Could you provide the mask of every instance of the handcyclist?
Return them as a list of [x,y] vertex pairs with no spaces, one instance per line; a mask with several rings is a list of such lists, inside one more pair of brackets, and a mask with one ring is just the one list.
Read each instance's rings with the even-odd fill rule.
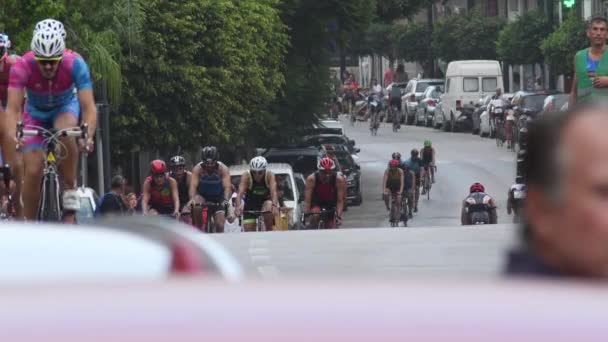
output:
[[184,210],[189,211],[190,204],[200,204],[193,207],[192,216],[193,222],[197,222],[197,218],[202,216],[202,209],[201,205],[207,204],[208,217],[214,216],[215,228],[216,232],[222,233],[224,231],[225,213],[232,195],[232,186],[229,171],[227,166],[219,161],[219,152],[215,146],[207,146],[202,149],[202,161],[193,168],[189,192],[190,201]]
[[[307,177],[305,188],[304,213],[319,214],[322,210],[331,211],[330,217],[323,217],[326,224],[326,228],[336,228],[340,226],[344,207],[344,200],[346,192],[346,181],[344,177],[337,172],[335,163],[331,158],[325,157],[320,159],[317,165],[317,171]],[[313,227],[318,226],[321,215],[311,215],[309,223]]]
[[[8,101],[5,119],[5,134],[10,137],[16,136],[17,121],[22,117],[23,124],[50,128],[63,129],[78,126],[80,122],[88,125],[87,140],[81,142],[81,151],[88,152],[92,151],[97,121],[97,114],[89,68],[81,56],[75,52],[65,49],[65,40],[66,33],[62,23],[53,19],[46,19],[36,25],[31,44],[31,51],[27,53],[13,65],[9,78]],[[43,174],[44,161],[43,152],[43,137],[37,136],[24,139],[22,150],[25,171],[23,185],[24,217],[31,220],[35,220],[40,198],[40,180]],[[60,142],[66,149],[65,158],[57,167],[63,183],[63,196],[64,222],[75,222],[75,212],[81,207],[76,188],[77,183],[78,147],[75,139],[70,137],[60,137]],[[27,99],[21,116],[21,109],[26,91]],[[12,152],[5,151],[6,156],[13,162]]]
[[[236,216],[243,214],[243,225],[246,232],[256,231],[257,218],[261,215],[254,211],[268,211],[273,213],[263,214],[266,230],[272,230],[273,224],[273,217],[278,215],[279,203],[277,196],[277,187],[276,180],[272,171],[267,170],[267,162],[264,157],[256,156],[250,162],[250,169],[246,171],[241,175],[238,193],[236,201]],[[240,204],[244,194],[245,195],[244,214],[243,208]]]
[[173,216],[178,219],[180,215],[179,197],[177,181],[167,175],[167,168],[165,162],[161,160],[153,160],[150,165],[150,175],[145,179],[143,187],[143,193],[142,206],[144,215],[160,215]]

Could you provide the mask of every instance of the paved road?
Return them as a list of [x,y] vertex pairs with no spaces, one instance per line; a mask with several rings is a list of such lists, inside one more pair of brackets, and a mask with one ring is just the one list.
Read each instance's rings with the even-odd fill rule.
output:
[[[221,235],[215,237],[232,252],[242,264],[249,275],[262,277],[325,275],[343,276],[356,275],[384,276],[423,275],[495,275],[501,269],[504,252],[514,241],[515,232],[506,213],[506,193],[514,178],[515,170],[514,154],[503,148],[497,148],[493,140],[462,133],[447,133],[427,128],[406,126],[399,132],[393,133],[388,125],[380,129],[379,136],[371,137],[364,123],[352,127],[345,125],[347,133],[361,149],[359,160],[362,167],[363,204],[359,207],[352,207],[344,216],[343,227],[368,229],[344,229],[329,231],[296,231]],[[387,212],[381,199],[381,182],[383,173],[393,150],[408,156],[412,147],[420,148],[424,139],[431,139],[437,151],[438,171],[430,200],[421,199],[418,213],[407,228],[385,228],[388,224]],[[477,228],[459,226],[460,204],[470,184],[479,180],[498,201],[500,225]]]

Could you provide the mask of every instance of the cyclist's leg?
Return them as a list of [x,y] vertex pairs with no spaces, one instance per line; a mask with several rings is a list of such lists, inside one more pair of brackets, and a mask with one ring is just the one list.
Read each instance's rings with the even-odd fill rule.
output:
[[[63,190],[64,192],[76,189],[77,185],[77,174],[79,155],[76,139],[72,137],[62,137],[60,140],[67,150],[65,157],[58,165],[58,171],[63,183]],[[78,126],[80,114],[80,107],[77,98],[74,98],[71,103],[63,107],[54,118],[53,124],[55,128],[60,129],[68,128]],[[68,211],[64,213],[64,222],[74,222],[75,218],[75,211]]]
[[[40,196],[40,187],[44,164],[44,158],[42,149],[43,137],[26,137],[21,150],[23,153],[23,162],[24,172],[22,200],[23,200],[23,213],[26,220],[36,220]],[[23,125],[32,125],[50,128],[50,123],[33,118],[26,110],[23,114]]]
[[[274,218],[272,214],[264,214],[264,222],[266,230],[267,231],[271,231],[273,230],[274,222]],[[271,211],[272,209],[272,201],[268,200],[263,203],[263,204],[261,208],[262,211]]]
[[15,128],[17,123],[12,118],[8,118],[0,102],[0,127],[0,149],[2,152],[3,161],[0,165],[9,164],[11,174],[14,178],[15,182],[14,181],[15,187],[13,192],[12,190],[13,200],[13,204],[15,207],[18,217],[22,216],[21,202],[19,200],[22,189],[21,182],[22,184],[22,159],[18,153],[17,155],[15,137],[4,133],[8,131],[8,127]]
[[157,216],[161,213],[155,209],[151,208],[148,211],[148,215],[153,216]]
[[[208,207],[208,213],[209,217],[213,216],[214,218],[215,228],[217,233],[223,233],[224,231],[224,226],[226,218],[225,217],[225,208],[223,207]],[[218,198],[214,198],[212,202],[219,203],[223,202],[221,197],[220,197]]]
[[310,213],[314,215],[308,215],[308,227],[314,229],[318,228],[318,224],[320,219],[320,215],[318,215],[321,211],[321,206],[317,204],[312,204],[310,209]]

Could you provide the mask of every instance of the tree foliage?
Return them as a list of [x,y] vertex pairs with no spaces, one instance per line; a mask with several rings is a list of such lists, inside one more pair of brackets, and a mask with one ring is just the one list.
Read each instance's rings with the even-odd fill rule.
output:
[[395,20],[401,18],[406,18],[410,19],[414,17],[423,6],[435,1],[432,0],[382,0],[377,2],[377,16],[380,21],[386,23],[391,23]]
[[496,42],[500,30],[504,23],[495,17],[488,17],[477,11],[472,11],[464,15],[457,15],[451,16],[436,24],[432,34],[432,47],[437,57],[447,62],[455,60],[470,59],[497,59]]
[[588,46],[588,41],[586,35],[586,23],[578,16],[574,14],[570,14],[555,31],[542,41],[540,48],[545,57],[545,61],[549,64],[553,72],[557,74],[572,75],[574,71],[573,66],[574,55],[578,51]]
[[504,61],[509,64],[526,64],[541,63],[543,60],[542,52],[540,47],[542,40],[548,36],[551,31],[547,18],[541,11],[536,10],[529,11],[519,17],[514,21],[507,24],[499,33],[497,44],[497,55]]
[[427,25],[422,23],[410,23],[408,24],[398,24],[397,27],[393,34],[394,39],[397,43],[397,57],[409,62],[417,62],[421,64],[428,63],[431,52],[431,33]]

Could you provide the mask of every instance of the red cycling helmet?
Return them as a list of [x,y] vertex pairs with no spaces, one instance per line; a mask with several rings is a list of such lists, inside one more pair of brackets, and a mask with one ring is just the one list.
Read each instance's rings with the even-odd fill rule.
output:
[[398,167],[400,164],[399,160],[395,159],[391,159],[393,160],[390,160],[389,165],[392,167]]
[[485,192],[485,188],[481,183],[475,182],[477,183],[472,184],[470,188],[470,193],[479,192]]
[[320,159],[317,165],[317,169],[321,171],[334,171],[336,167],[334,162],[331,158],[327,157],[323,157],[325,158]]
[[165,162],[161,160],[153,160],[150,165],[150,173],[154,175],[159,174],[163,174],[167,172],[167,168]]

